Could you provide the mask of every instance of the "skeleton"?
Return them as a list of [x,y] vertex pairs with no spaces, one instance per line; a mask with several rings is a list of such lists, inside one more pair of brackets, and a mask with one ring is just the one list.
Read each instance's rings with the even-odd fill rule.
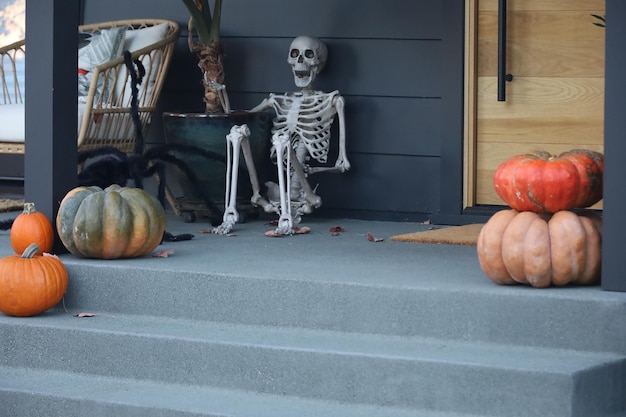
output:
[[[327,56],[326,46],[317,38],[301,35],[291,42],[288,61],[292,68],[295,83],[302,91],[282,94],[272,94],[251,111],[274,110],[276,116],[273,122],[270,157],[277,162],[278,185],[271,182],[265,183],[271,191],[279,190],[268,194],[267,198],[262,196],[248,140],[250,132],[246,125],[233,127],[227,137],[227,159],[226,200],[223,223],[213,231],[222,234],[229,233],[239,217],[236,208],[237,170],[240,148],[247,166],[253,191],[251,201],[253,205],[262,207],[266,212],[279,214],[278,227],[269,235],[278,236],[295,234],[294,225],[299,223],[302,215],[310,213],[321,205],[321,199],[313,190],[307,180],[307,175],[319,172],[344,172],[350,169],[345,147],[345,131],[344,100],[337,91],[326,93],[314,90],[312,84],[316,77],[326,64]],[[334,166],[308,166],[311,158],[320,163],[326,163],[331,139],[331,128],[337,115],[339,128],[339,154]]]

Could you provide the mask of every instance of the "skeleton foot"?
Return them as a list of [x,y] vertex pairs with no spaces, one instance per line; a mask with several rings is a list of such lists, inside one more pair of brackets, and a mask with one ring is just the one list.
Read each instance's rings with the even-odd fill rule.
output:
[[269,237],[281,237],[286,235],[290,235],[307,234],[311,232],[311,228],[306,226],[300,227],[296,227],[291,228],[291,233],[284,233],[279,228],[265,232],[265,235]]
[[276,236],[291,235],[295,234],[294,233],[293,222],[291,218],[292,217],[281,217],[278,221],[278,225],[274,232]]
[[215,234],[223,235],[228,234],[231,232],[238,219],[238,215],[234,213],[228,213],[224,215],[223,223],[213,229],[212,232]]

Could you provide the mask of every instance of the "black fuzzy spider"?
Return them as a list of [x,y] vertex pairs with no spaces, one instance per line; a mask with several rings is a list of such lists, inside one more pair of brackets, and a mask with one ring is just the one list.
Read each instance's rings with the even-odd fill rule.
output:
[[[78,174],[78,184],[85,186],[97,186],[103,189],[113,184],[124,186],[130,186],[143,189],[145,178],[153,177],[157,180],[158,186],[157,198],[165,209],[166,169],[167,164],[172,164],[182,171],[187,177],[195,195],[199,196],[210,212],[210,221],[213,226],[219,225],[222,220],[222,211],[203,191],[199,185],[195,172],[178,155],[186,155],[201,156],[212,162],[221,162],[226,163],[225,158],[222,154],[209,151],[193,146],[181,144],[166,144],[153,147],[142,154],[125,153],[114,147],[106,147],[80,152],[78,156],[78,163],[82,168]],[[192,239],[192,235],[173,235],[165,231],[164,240],[171,241]],[[14,219],[0,221],[0,230],[7,230],[11,228]]]
[[211,215],[210,220],[213,225],[218,225],[222,219],[222,211],[206,194],[200,187],[195,172],[179,155],[201,156],[212,162],[219,162],[226,163],[224,155],[194,146],[181,144],[165,144],[152,147],[143,153],[125,153],[116,148],[106,147],[80,152],[78,156],[78,164],[83,167],[78,174],[78,185],[93,185],[105,188],[113,184],[128,186],[144,189],[144,178],[154,177],[158,184],[157,198],[165,208],[166,170],[167,164],[172,164],[182,171],[187,177],[196,194],[201,198],[209,210]]

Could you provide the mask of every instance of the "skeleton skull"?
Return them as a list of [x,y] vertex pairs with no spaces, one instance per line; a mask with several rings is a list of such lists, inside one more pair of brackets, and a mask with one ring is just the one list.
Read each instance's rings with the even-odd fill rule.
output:
[[288,63],[292,66],[292,70],[294,77],[294,81],[297,86],[301,88],[307,88],[311,86],[318,73],[322,70],[326,63],[327,57],[327,47],[318,38],[307,36],[299,36],[292,41],[289,52]]

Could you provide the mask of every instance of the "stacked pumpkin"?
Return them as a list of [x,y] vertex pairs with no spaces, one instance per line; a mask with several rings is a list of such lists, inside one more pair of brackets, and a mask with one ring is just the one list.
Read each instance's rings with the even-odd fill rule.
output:
[[56,305],[63,297],[68,285],[68,273],[62,262],[55,256],[48,254],[53,248],[54,235],[51,223],[44,214],[37,212],[33,203],[25,203],[23,213],[17,216],[13,223],[10,234],[10,241],[16,254],[0,259],[0,310],[5,314],[13,316],[31,316],[39,314]]
[[529,284],[535,287],[575,284],[586,285],[598,282],[600,278],[601,254],[601,218],[590,210],[573,210],[589,207],[602,199],[603,154],[588,150],[572,150],[556,156],[542,151],[516,156],[502,163],[494,173],[494,184],[496,192],[512,209],[499,211],[489,219],[481,231],[477,244],[479,263],[485,274],[493,281],[499,284]]

